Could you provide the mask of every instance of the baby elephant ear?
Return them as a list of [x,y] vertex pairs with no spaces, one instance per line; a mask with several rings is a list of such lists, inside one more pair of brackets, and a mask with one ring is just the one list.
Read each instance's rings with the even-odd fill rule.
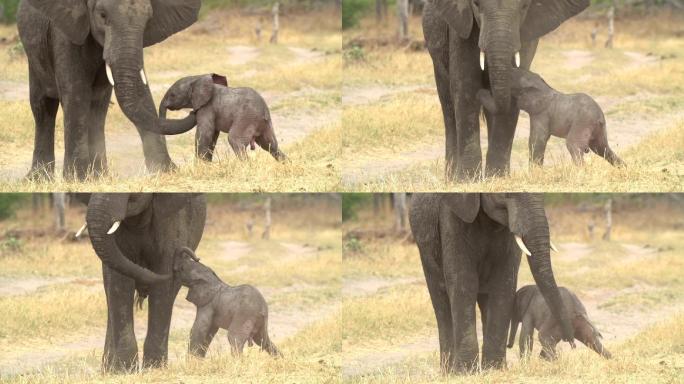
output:
[[191,87],[191,103],[194,110],[197,111],[205,105],[210,101],[213,95],[214,85],[213,75],[200,76],[196,81],[194,81]]
[[221,85],[227,87],[228,87],[228,84],[227,79],[225,76],[213,73],[212,75],[212,79],[214,83],[214,84]]

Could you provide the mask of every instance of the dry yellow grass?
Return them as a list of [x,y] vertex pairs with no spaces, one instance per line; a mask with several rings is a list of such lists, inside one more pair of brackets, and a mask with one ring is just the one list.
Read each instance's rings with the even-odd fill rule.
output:
[[[183,191],[330,191],[339,183],[339,166],[336,162],[340,145],[340,96],[341,70],[340,41],[339,16],[332,10],[282,15],[278,45],[268,44],[269,26],[265,25],[261,42],[256,41],[253,30],[260,16],[236,10],[208,12],[198,23],[162,43],[145,49],[145,63],[154,98],[158,101],[173,82],[183,76],[212,72],[227,75],[230,86],[246,86],[254,88],[266,98],[274,118],[274,127],[281,147],[291,160],[289,164],[279,164],[259,148],[247,163],[238,162],[229,148],[225,134],[220,137],[215,161],[211,164],[196,161],[194,157],[194,130],[182,135],[167,138],[172,159],[180,166],[178,172],[159,175],[145,173],[140,140],[135,129],[115,104],[110,108],[106,125],[110,175],[80,183],[66,182],[61,179],[61,162],[64,150],[62,112],[58,112],[56,132],[57,179],[52,183],[34,183],[22,180],[30,165],[33,147],[33,120],[28,101],[28,70],[25,56],[12,54],[14,43],[0,45],[0,88],[3,92],[0,102],[0,140],[8,149],[0,157],[0,191],[49,191],[53,190],[110,191],[146,190]],[[0,36],[9,37],[16,35],[16,26],[1,26]],[[173,113],[172,117],[181,117],[184,113]]]
[[[342,374],[346,383],[428,383],[432,382],[465,383],[521,382],[580,383],[644,382],[649,383],[677,383],[684,356],[681,345],[684,340],[683,302],[684,286],[681,282],[683,233],[680,220],[684,209],[677,200],[658,196],[637,198],[627,195],[604,195],[614,199],[612,242],[599,240],[603,230],[603,199],[589,199],[558,194],[547,198],[547,209],[552,235],[560,250],[552,261],[558,283],[575,291],[587,306],[590,315],[607,338],[603,342],[614,354],[614,360],[604,361],[581,345],[574,351],[564,348],[560,360],[548,364],[535,356],[528,363],[519,363],[516,349],[508,350],[508,370],[484,372],[464,377],[445,377],[439,374],[437,330],[416,246],[403,240],[403,236],[379,238],[363,237],[359,240],[346,239],[343,267],[345,287],[364,286],[381,287],[359,296],[345,295],[343,301],[343,325]],[[386,208],[374,213],[370,206],[360,208],[358,217],[344,223],[344,231],[385,231],[390,234],[394,217]],[[518,286],[533,283],[529,270],[524,259],[521,264]],[[587,225],[593,220],[596,227],[595,240],[588,240]],[[586,250],[586,255],[572,250],[573,246]]]
[[[231,358],[224,333],[218,333],[207,360],[187,359],[185,353],[194,309],[185,302],[185,288],[178,294],[170,338],[170,363],[168,369],[148,370],[132,375],[100,375],[99,369],[106,319],[106,304],[102,288],[100,263],[87,240],[72,243],[53,233],[50,209],[32,210],[28,207],[19,209],[15,217],[0,222],[0,233],[19,233],[13,238],[0,238],[0,283],[28,288],[23,295],[0,297],[0,374],[2,382],[21,383],[95,382],[148,382],[173,381],[222,383],[230,376],[232,382],[297,382],[308,383],[333,382],[337,380],[340,363],[341,334],[338,310],[341,284],[341,243],[339,203],[334,197],[272,194],[272,223],[269,240],[262,240],[264,195],[226,197],[208,194],[208,217],[203,239],[196,253],[229,284],[251,283],[261,290],[269,303],[272,330],[277,338],[287,322],[286,328],[294,327],[291,336],[276,339],[286,358],[275,360],[251,347],[242,359]],[[85,212],[83,206],[75,205],[67,211],[68,228],[77,229],[83,221]],[[135,313],[138,344],[142,349],[147,309]],[[22,375],[12,374],[11,365],[26,366],[34,367]],[[236,242],[247,252],[240,257],[230,246]],[[45,281],[46,286],[33,290],[29,280]],[[254,228],[251,237],[244,225],[252,221]]]
[[[527,127],[519,128],[514,142],[510,177],[445,184],[443,159],[444,139],[442,116],[434,84],[432,64],[426,51],[417,52],[396,47],[363,47],[360,53],[345,56],[343,87],[343,125],[345,133],[342,151],[342,186],[345,191],[569,191],[681,191],[684,178],[684,161],[682,157],[684,113],[684,67],[678,58],[684,55],[684,41],[677,32],[682,20],[681,14],[658,13],[654,15],[617,19],[618,36],[613,51],[591,46],[589,35],[595,20],[572,19],[541,41],[532,69],[540,74],[555,88],[565,93],[584,92],[596,98],[606,114],[609,139],[613,148],[628,164],[627,169],[615,169],[593,154],[586,155],[587,165],[581,169],[573,166],[562,139],[552,139],[547,150],[547,159],[551,159],[543,169],[528,170]],[[395,20],[393,14],[386,25],[376,26],[372,18],[363,19],[361,27],[343,33],[344,45],[359,37],[386,39],[394,35]],[[409,28],[415,40],[422,40],[420,17],[413,17]],[[486,128],[482,125],[483,155],[486,151]]]

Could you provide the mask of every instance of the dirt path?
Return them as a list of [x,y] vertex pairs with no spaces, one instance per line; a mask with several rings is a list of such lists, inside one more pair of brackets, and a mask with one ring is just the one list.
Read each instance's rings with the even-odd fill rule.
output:
[[[342,181],[344,185],[352,185],[377,180],[421,163],[438,161],[444,157],[444,140],[442,136],[437,136],[416,145],[412,149],[398,153],[389,152],[380,150],[372,157],[366,156],[348,160],[342,172]],[[602,105],[608,121],[608,135],[611,148],[619,154],[642,141],[644,137],[669,127],[676,121],[684,119],[684,111],[678,111],[646,117],[642,116],[610,116],[611,112],[619,110],[622,103],[648,100],[653,95],[645,93],[636,95],[617,98],[597,97],[598,103]],[[518,121],[515,141],[524,143],[524,150],[514,150],[511,159],[511,168],[515,170],[527,169],[528,163],[527,143],[529,136],[529,115],[523,111]],[[564,139],[551,138],[546,148],[545,165],[548,167],[564,163],[570,163],[571,159],[566,147]],[[487,140],[486,127],[482,123],[481,132],[481,146],[484,159],[488,145]],[[592,152],[585,157],[597,157]]]
[[[76,336],[69,339],[39,346],[26,347],[0,355],[0,377],[20,374],[35,371],[53,365],[58,369],[57,363],[72,356],[81,355],[89,350],[99,356],[104,343],[105,328],[86,330],[81,337]],[[277,302],[270,305],[269,322],[269,334],[276,343],[295,335],[304,328],[335,313],[339,308],[340,302],[300,308],[293,308],[281,309]],[[0,278],[0,296],[7,294],[17,294],[17,286],[22,294],[29,293],[51,284],[71,282],[82,282],[78,279],[41,279],[37,278],[23,279]],[[171,330],[189,330],[194,322],[196,310],[195,306],[184,299],[187,294],[187,288],[182,288],[175,301],[171,326]],[[225,241],[220,244],[220,257],[225,260],[235,261],[248,255],[253,248],[250,244],[237,241]],[[280,244],[285,250],[284,258],[291,261],[316,255],[316,249],[307,245],[285,242]],[[265,296],[269,296],[315,288],[304,284],[284,287],[265,287],[261,290]],[[138,346],[142,348],[147,330],[147,320],[145,316],[135,315],[135,332],[138,342]],[[210,349],[211,353],[222,353],[228,350],[224,330],[217,335]],[[87,284],[101,290],[101,283],[88,280]],[[176,356],[170,352],[169,358],[172,362],[182,356]]]
[[[607,347],[618,344],[634,336],[650,326],[667,319],[679,312],[684,311],[684,301],[680,301],[671,305],[641,310],[637,308],[623,312],[612,311],[602,305],[619,294],[645,292],[656,289],[652,286],[639,285],[619,291],[603,289],[595,289],[582,291],[581,298],[591,320],[602,333],[604,342]],[[401,364],[419,354],[437,353],[439,349],[439,342],[435,330],[433,334],[417,337],[410,341],[395,347],[386,348],[346,359],[342,371],[344,377],[375,374],[391,366],[403,365],[403,369],[410,369],[412,364]],[[560,252],[558,257],[568,260],[577,261],[589,254],[592,248],[588,245],[583,243],[559,243]],[[655,249],[634,244],[621,244],[626,251],[625,260],[641,259],[645,257],[652,257],[658,253]],[[518,361],[517,346],[506,355],[510,365]],[[563,353],[572,353],[568,344],[562,342],[557,349]],[[377,291],[372,288],[378,285],[377,279],[370,279],[366,284],[371,287],[366,292]],[[481,328],[478,319],[478,340],[482,340]],[[577,344],[579,348],[585,348],[581,344]],[[538,342],[535,351],[539,351]],[[423,282],[419,278],[416,283]]]

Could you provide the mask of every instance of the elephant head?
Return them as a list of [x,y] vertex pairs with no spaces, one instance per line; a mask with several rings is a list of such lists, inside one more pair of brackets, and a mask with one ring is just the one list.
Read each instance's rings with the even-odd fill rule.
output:
[[74,44],[83,45],[90,34],[103,48],[103,56],[107,76],[114,89],[117,99],[124,114],[139,128],[158,133],[163,130],[195,125],[195,118],[193,114],[181,120],[167,120],[158,118],[155,105],[148,84],[143,62],[143,47],[153,45],[186,28],[196,21],[201,4],[201,0],[129,0],[125,1],[105,0],[28,0],[29,4],[45,14],[53,25],[59,30]]
[[[166,109],[175,110],[186,108],[191,108],[196,111],[208,103],[213,98],[214,85],[228,86],[226,77],[218,74],[206,74],[204,75],[190,76],[178,80],[168,89],[160,103],[159,110],[159,117],[166,118]],[[179,134],[188,130],[174,129],[178,127],[168,127],[160,133],[167,135]]]
[[483,70],[487,69],[491,89],[498,109],[505,112],[509,109],[511,97],[510,86],[510,69],[520,65],[520,56],[521,42],[534,40],[557,28],[562,22],[587,8],[590,0],[431,0],[438,13],[442,15],[445,21],[460,38],[465,39],[470,36],[474,19],[479,27],[478,45],[480,50],[480,65]]
[[[121,273],[145,284],[153,284],[168,280],[172,275],[164,275],[155,273],[135,263],[124,255],[117,244],[115,236],[121,225],[125,225],[125,220],[136,217],[143,218],[143,214],[151,213],[154,203],[154,194],[137,194],[113,193],[111,194],[93,194],[89,199],[86,217],[86,225],[89,231],[90,240],[95,251],[104,264]],[[167,196],[163,204],[167,207],[164,214],[169,214],[186,206],[184,202],[188,195],[181,194],[172,194]]]
[[445,198],[449,208],[462,220],[469,223],[474,221],[481,207],[485,214],[494,221],[507,227],[515,237],[517,244],[526,255],[534,279],[553,314],[561,325],[563,330],[564,340],[573,341],[573,329],[571,316],[563,305],[551,266],[550,250],[555,248],[550,240],[549,229],[544,207],[543,194],[513,194],[446,194]]
[[[548,107],[552,99],[551,97],[555,91],[537,74],[521,68],[513,68],[511,71],[511,89],[516,105],[521,109],[533,114],[540,113]],[[481,89],[476,96],[486,110],[496,113],[498,110],[494,98],[489,90]]]

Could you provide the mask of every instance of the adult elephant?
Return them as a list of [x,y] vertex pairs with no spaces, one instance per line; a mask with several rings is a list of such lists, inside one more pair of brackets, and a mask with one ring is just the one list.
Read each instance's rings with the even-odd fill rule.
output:
[[99,175],[107,170],[104,125],[113,86],[119,104],[126,117],[134,123],[142,140],[146,166],[151,172],[173,168],[164,137],[156,133],[164,127],[193,127],[196,121],[193,113],[181,120],[159,119],[144,70],[143,47],[158,43],[195,22],[201,4],[200,0],[134,0],[126,1],[94,0],[21,0],[17,14],[19,34],[27,55],[29,66],[30,102],[35,122],[35,138],[32,164],[29,177],[52,177],[54,173],[54,137],[56,113],[60,102],[63,108],[65,133],[64,178],[69,179],[84,179],[90,170]]
[[589,5],[589,0],[428,0],[423,13],[423,29],[427,47],[433,62],[436,84],[442,110],[446,134],[446,179],[470,179],[480,175],[482,167],[479,124],[480,104],[475,95],[480,88],[491,89],[497,108],[496,114],[485,111],[488,133],[488,146],[485,175],[489,176],[508,174],[512,143],[520,109],[511,104],[510,70],[514,65],[529,69],[540,37],[558,27],[563,21],[580,12]]
[[165,365],[168,355],[168,337],[173,304],[181,283],[172,279],[173,256],[176,249],[185,246],[195,250],[204,231],[206,215],[206,201],[204,195],[192,194],[93,194],[89,199],[86,218],[86,223],[93,248],[102,261],[104,284],[108,310],[107,330],[102,364],[105,371],[132,371],[138,368],[138,351],[133,324],[134,294],[137,289],[144,296],[149,294],[149,311],[147,335],[144,344],[143,367],[151,367]]
[[536,283],[563,330],[563,340],[573,341],[573,330],[571,318],[562,304],[558,288],[551,268],[549,230],[541,195],[517,194],[418,194],[413,196],[409,220],[418,248],[438,326],[441,368],[446,372],[470,372],[477,369],[479,348],[476,333],[476,302],[480,310],[483,332],[482,368],[505,367],[506,338],[514,302],[521,249],[528,255],[528,262]]

